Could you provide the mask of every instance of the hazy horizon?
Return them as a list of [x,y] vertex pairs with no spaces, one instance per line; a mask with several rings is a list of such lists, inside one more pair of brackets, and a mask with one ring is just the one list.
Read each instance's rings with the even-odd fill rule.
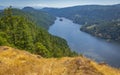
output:
[[111,0],[113,1],[105,0],[100,0],[102,1],[95,0],[91,0],[93,1],[89,0],[83,0],[85,1],[79,0],[73,0],[75,1],[71,0],[65,0],[67,1],[61,0],[56,0],[58,1],[54,0],[49,1],[47,0],[42,1],[44,0],[33,0],[35,1],[31,0],[25,0],[27,1],[23,0],[0,0],[0,2],[3,4],[0,4],[0,6],[5,6],[6,7],[12,5],[10,6],[19,7],[23,7],[27,6],[36,7],[53,7],[58,8],[67,7],[81,5],[109,5],[120,4],[120,0]]

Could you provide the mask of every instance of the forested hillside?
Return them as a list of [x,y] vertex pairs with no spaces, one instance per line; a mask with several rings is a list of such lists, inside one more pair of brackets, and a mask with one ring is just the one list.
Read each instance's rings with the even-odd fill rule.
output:
[[41,10],[44,11],[45,11],[51,14],[56,16],[65,17],[69,19],[73,20],[73,22],[80,24],[90,24],[99,23],[103,21],[107,21],[116,20],[120,18],[120,13],[119,15],[120,11],[120,6],[119,4],[117,5],[90,5],[78,6],[63,8],[58,9],[56,8],[45,8]]
[[89,33],[96,36],[109,40],[113,40],[120,41],[120,21],[111,21],[113,22],[108,22],[100,23],[100,25],[94,25],[96,24],[92,25],[85,25],[81,27],[81,30]]
[[31,7],[24,7],[22,10],[28,14],[33,18],[30,18],[34,21],[35,21],[36,24],[46,29],[50,29],[49,28],[54,22],[56,18],[56,17],[53,16],[47,13],[43,12],[40,10],[35,9]]
[[[48,31],[49,28],[54,22],[56,18],[55,17],[50,15],[47,13],[43,12],[39,10],[37,10],[33,8],[29,7],[26,7],[22,9],[22,10],[14,8],[12,8],[12,11],[13,15],[24,16],[25,17],[36,24],[37,25],[42,27],[43,28],[47,29]],[[3,12],[2,13],[1,11],[0,16],[3,16]]]
[[[71,51],[68,46],[65,40],[55,36],[50,35],[46,30],[34,24],[34,22],[29,20],[28,18],[24,17],[23,18],[24,14],[23,15],[21,14],[17,15],[15,14],[21,11],[19,10],[12,10],[12,8],[7,8],[9,9],[5,9],[3,14],[1,14],[2,16],[0,19],[0,45],[5,45],[15,47],[20,49],[24,49],[29,51],[30,52],[41,55],[44,57],[57,57],[68,56],[72,56],[77,55],[76,53]],[[27,16],[26,14],[25,16]],[[42,19],[42,16],[41,17]]]

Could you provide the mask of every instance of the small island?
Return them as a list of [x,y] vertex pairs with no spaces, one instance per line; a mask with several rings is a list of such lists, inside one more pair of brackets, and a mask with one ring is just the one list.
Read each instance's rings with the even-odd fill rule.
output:
[[62,17],[61,19],[58,20],[63,21]]

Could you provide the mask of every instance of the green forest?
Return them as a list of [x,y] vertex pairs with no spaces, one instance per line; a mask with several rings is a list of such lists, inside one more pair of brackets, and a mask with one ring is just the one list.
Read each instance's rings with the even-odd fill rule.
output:
[[[54,36],[48,33],[47,30],[36,24],[37,23],[29,19],[32,19],[33,13],[31,16],[27,15],[25,15],[25,12],[18,15],[18,13],[16,16],[15,11],[18,12],[24,12],[17,9],[13,11],[13,9],[11,7],[6,9],[0,14],[1,15],[0,20],[0,45],[3,46],[3,45],[10,46],[15,48],[22,49],[26,50],[32,53],[40,55],[44,57],[54,57],[71,56],[75,56],[78,54],[76,53],[71,51],[65,40],[56,36]],[[46,23],[44,23],[45,22],[48,22],[44,20],[43,18],[44,22],[42,22],[45,24],[44,25],[50,24],[50,22]],[[35,19],[34,16],[33,19]],[[30,12],[29,14],[31,14]],[[42,16],[40,17],[42,18]],[[32,18],[29,18],[30,17]]]
[[114,21],[108,22],[103,22],[98,25],[99,24],[89,25],[85,25],[81,27],[81,30],[91,34],[95,36],[97,36],[105,39],[110,40],[120,41],[120,21],[118,20]]
[[[11,9],[12,11],[12,15],[19,16],[23,16],[29,20],[30,21],[43,28],[48,30],[50,26],[55,22],[53,21],[57,18],[53,16],[48,14],[48,13],[43,12],[39,10],[37,10],[31,7],[25,7],[22,9],[13,8]],[[0,15],[1,17],[4,16],[4,12],[3,14],[4,11],[1,11]]]

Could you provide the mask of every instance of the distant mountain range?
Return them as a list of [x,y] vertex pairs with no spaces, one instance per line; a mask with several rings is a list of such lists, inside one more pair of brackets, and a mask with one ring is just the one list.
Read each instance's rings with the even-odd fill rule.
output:
[[109,21],[114,19],[118,19],[120,16],[120,4],[116,4],[118,5],[90,5],[76,6],[64,8],[58,8],[60,9],[56,8],[43,8],[42,11],[45,11],[49,13],[50,14],[61,17],[65,17],[69,19],[73,20],[73,22],[80,24],[91,23],[95,23],[99,21]]
[[[12,6],[13,8],[17,8],[22,9],[28,7],[30,7],[38,10],[44,8],[44,7],[37,6],[31,7],[33,6],[29,6],[21,7],[23,6],[20,7],[16,6]],[[0,6],[0,10],[2,10],[10,6]]]

